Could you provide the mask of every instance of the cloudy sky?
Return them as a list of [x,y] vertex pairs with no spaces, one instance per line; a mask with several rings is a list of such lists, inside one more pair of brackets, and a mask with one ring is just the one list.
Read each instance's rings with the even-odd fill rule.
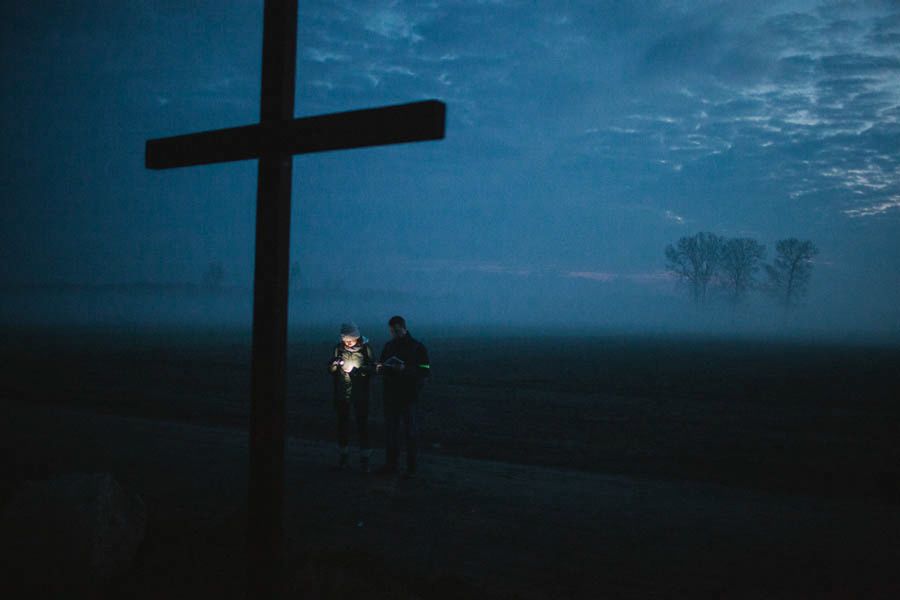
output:
[[[296,157],[291,255],[308,287],[372,288],[460,298],[478,307],[564,307],[570,301],[599,319],[624,298],[668,298],[673,293],[664,273],[663,246],[698,231],[757,238],[772,251],[777,238],[812,239],[819,247],[810,302],[823,315],[868,327],[900,331],[900,154],[900,7],[894,2],[738,1],[602,1],[434,0],[429,2],[300,0],[297,116],[432,98],[448,103],[447,139],[441,142]],[[145,0],[120,1],[4,2],[0,14],[3,218],[0,222],[0,282],[196,282],[211,261],[221,261],[230,284],[251,285],[256,167],[254,161],[153,173],[143,168],[143,143],[149,138],[251,123],[258,119],[262,2]]]

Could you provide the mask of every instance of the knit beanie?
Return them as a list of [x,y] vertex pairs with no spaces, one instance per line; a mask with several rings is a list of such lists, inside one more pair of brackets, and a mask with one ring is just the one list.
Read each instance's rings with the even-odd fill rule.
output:
[[342,339],[347,338],[360,338],[361,334],[358,327],[353,321],[342,323],[340,333]]

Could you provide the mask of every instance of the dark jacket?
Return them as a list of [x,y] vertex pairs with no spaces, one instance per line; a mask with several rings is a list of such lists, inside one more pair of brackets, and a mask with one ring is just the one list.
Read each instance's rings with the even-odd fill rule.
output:
[[[374,353],[370,345],[365,341],[353,349],[347,349],[342,342],[335,346],[328,368],[334,379],[334,400],[353,401],[360,398],[368,399],[371,377],[375,369]],[[336,359],[344,360],[344,365],[336,364]]]
[[426,347],[408,333],[402,337],[390,340],[384,346],[380,359],[382,363],[395,356],[404,362],[404,369],[400,372],[387,367],[382,369],[385,398],[412,402],[418,399],[420,393],[430,374],[430,365],[428,353]]

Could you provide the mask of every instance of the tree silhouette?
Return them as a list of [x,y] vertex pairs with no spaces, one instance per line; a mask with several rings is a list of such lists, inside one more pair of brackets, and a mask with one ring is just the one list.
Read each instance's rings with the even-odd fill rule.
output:
[[743,301],[747,293],[754,285],[755,276],[765,255],[765,246],[750,238],[730,238],[723,243],[721,255],[720,284],[725,289],[732,304],[736,306]]
[[787,309],[791,308],[796,305],[797,301],[806,294],[812,270],[812,258],[818,254],[818,248],[810,241],[790,238],[777,241],[776,248],[776,256],[772,264],[767,264],[765,268],[768,278],[769,289],[780,303]]
[[692,236],[681,237],[674,246],[670,244],[666,246],[665,251],[667,262],[666,268],[677,276],[681,282],[687,284],[692,299],[698,306],[706,304],[708,287],[719,269],[722,256],[723,238],[712,233],[706,232],[700,232]]

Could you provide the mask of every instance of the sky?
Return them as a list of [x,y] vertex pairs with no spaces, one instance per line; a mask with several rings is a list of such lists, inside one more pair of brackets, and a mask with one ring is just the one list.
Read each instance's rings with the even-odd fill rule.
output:
[[[895,2],[777,1],[602,1],[438,0],[426,1],[300,1],[295,115],[303,116],[432,98],[448,104],[447,137],[442,141],[299,156],[294,159],[291,253],[300,290],[345,290],[294,304],[325,319],[378,319],[393,306],[434,322],[484,319],[516,322],[629,323],[658,328],[684,321],[687,301],[665,272],[664,245],[700,231],[759,239],[772,257],[778,238],[811,239],[818,247],[803,323],[825,329],[900,334],[900,6]],[[252,123],[258,121],[262,20],[262,1],[66,1],[3,2],[0,8],[0,186],[4,207],[0,224],[0,283],[10,289],[23,284],[175,284],[201,281],[210,263],[222,263],[225,284],[246,291],[252,283],[256,161],[152,172],[142,166],[146,139]],[[772,307],[759,297],[749,324],[771,322]],[[148,319],[165,313],[170,301],[147,301]],[[239,318],[249,320],[248,295],[240,291]]]

